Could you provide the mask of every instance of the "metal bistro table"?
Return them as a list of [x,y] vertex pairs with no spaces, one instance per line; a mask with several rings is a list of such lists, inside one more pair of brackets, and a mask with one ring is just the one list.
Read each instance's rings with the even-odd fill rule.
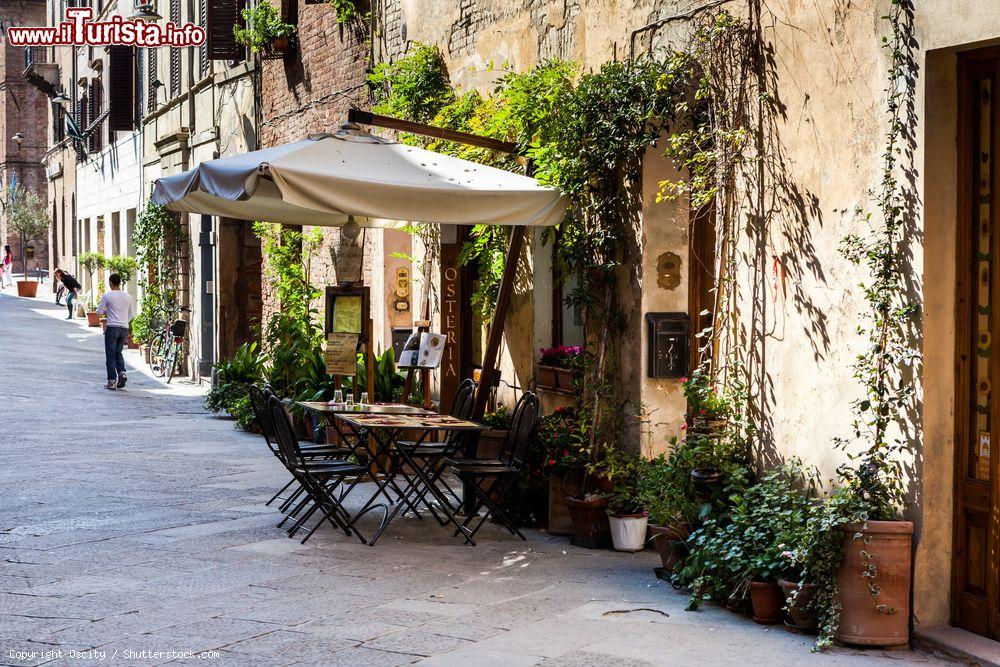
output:
[[[436,431],[481,431],[490,428],[481,424],[435,413],[419,415],[393,414],[353,414],[341,412],[334,414],[336,418],[347,425],[354,433],[358,442],[365,442],[370,437],[376,442],[376,457],[389,453],[401,460],[413,473],[413,477],[402,472],[403,466],[398,466],[406,488],[403,492],[394,484],[394,489],[400,496],[388,509],[379,528],[373,535],[369,543],[373,545],[404,506],[414,509],[408,497],[412,494],[444,525],[453,523],[469,544],[476,545],[471,532],[456,519],[451,505],[428,477],[424,468],[415,461],[406,447],[397,446],[402,431],[416,431],[421,434],[415,443],[414,449],[424,442],[429,433]],[[431,494],[441,505],[437,508],[447,516],[447,522],[438,518],[425,493],[421,493],[421,487]],[[366,507],[359,514],[366,512]]]

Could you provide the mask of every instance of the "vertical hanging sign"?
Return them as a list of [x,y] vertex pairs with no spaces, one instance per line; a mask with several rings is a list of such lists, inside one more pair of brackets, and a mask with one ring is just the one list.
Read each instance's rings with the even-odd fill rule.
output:
[[459,244],[441,244],[441,333],[447,338],[441,363],[440,392],[442,406],[449,406],[460,382],[461,355],[460,342],[460,306],[461,302],[460,275],[458,260],[459,256]]

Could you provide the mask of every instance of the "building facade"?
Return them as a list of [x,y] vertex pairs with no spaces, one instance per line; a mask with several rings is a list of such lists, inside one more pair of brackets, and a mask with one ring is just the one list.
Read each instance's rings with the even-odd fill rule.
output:
[[[34,191],[43,201],[47,201],[46,173],[42,163],[48,144],[47,114],[38,112],[47,108],[49,104],[48,97],[25,80],[25,73],[35,69],[36,63],[51,60],[51,51],[42,49],[30,50],[12,46],[3,39],[3,47],[0,51],[0,73],[2,77],[0,96],[0,190],[5,201],[9,199],[12,185]],[[23,249],[21,237],[6,228],[5,214],[0,209],[0,238],[4,244],[9,244],[14,255],[14,272],[21,273],[26,265],[29,273],[47,270],[49,265],[51,229],[45,237],[27,240]],[[46,0],[14,0],[0,5],[0,26],[44,25],[46,21]]]

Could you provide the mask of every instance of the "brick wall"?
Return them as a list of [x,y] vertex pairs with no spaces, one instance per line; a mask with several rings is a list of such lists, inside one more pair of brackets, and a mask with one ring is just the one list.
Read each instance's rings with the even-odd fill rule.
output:
[[[0,183],[5,197],[14,174],[18,183],[36,192],[43,201],[47,201],[47,183],[41,161],[45,153],[48,139],[49,102],[45,95],[28,84],[22,75],[25,65],[23,48],[10,46],[2,36],[3,47],[0,51],[0,72],[3,78],[0,82]],[[4,0],[0,5],[0,22],[3,26],[16,25],[47,25],[45,0]],[[7,230],[6,221],[0,214],[0,238],[11,245],[14,255],[16,272],[21,270],[20,239]],[[32,240],[35,251],[34,257],[41,269],[48,269],[48,234]],[[12,140],[17,132],[24,136],[20,144]]]
[[[351,25],[338,25],[335,12],[329,4],[304,4],[303,0],[294,1],[285,0],[282,10],[287,21],[297,23],[298,50],[282,60],[265,60],[262,64],[261,126],[260,131],[261,147],[269,147],[305,138],[309,134],[335,131],[347,118],[348,109],[352,107],[368,108],[369,96],[365,82],[369,61],[369,46],[367,42],[367,26],[362,23]],[[314,284],[322,286],[335,282],[329,249],[337,240],[337,230],[324,229],[324,242],[311,264],[310,270]],[[263,321],[276,309],[277,303],[268,281],[264,279],[262,287],[264,304]]]

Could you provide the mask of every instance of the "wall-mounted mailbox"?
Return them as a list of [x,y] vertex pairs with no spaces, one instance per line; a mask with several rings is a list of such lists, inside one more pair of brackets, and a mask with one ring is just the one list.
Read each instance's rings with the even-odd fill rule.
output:
[[678,378],[686,376],[689,371],[690,347],[690,320],[687,313],[679,312],[646,313],[648,354],[647,361],[647,378]]

